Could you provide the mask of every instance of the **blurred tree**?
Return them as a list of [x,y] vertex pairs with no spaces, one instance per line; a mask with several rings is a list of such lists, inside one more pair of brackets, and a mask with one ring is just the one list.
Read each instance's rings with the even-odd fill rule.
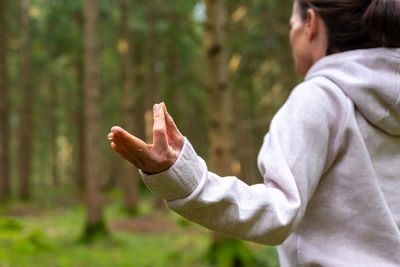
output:
[[86,227],[83,236],[83,240],[90,241],[99,236],[105,236],[107,232],[102,214],[102,201],[99,189],[99,180],[101,172],[101,156],[99,144],[100,144],[100,117],[99,98],[99,79],[98,74],[99,70],[98,59],[98,36],[97,32],[98,14],[98,6],[97,0],[85,0],[84,11],[84,75],[85,109],[84,113],[85,131],[84,139],[85,151],[85,193],[87,209],[87,216]]
[[30,183],[32,164],[33,134],[34,133],[33,116],[33,105],[34,91],[31,74],[31,21],[30,12],[31,4],[30,0],[22,0],[22,42],[21,46],[22,62],[21,73],[22,101],[19,114],[20,120],[18,132],[19,139],[18,154],[18,176],[19,180],[18,189],[18,194],[21,199],[26,199],[30,198],[31,181]]
[[[210,120],[209,135],[209,164],[210,170],[222,176],[231,176],[234,172],[233,165],[234,161],[233,157],[234,119],[234,92],[232,86],[229,81],[229,71],[228,67],[229,59],[228,30],[228,10],[225,0],[205,0],[207,15],[205,37],[205,51],[206,55],[208,72],[207,81],[207,88],[209,95],[209,100],[210,104],[209,109]],[[247,266],[251,265],[252,256],[247,254],[252,252],[246,248],[243,242],[238,240],[229,238],[219,233],[214,232],[213,237],[213,243],[210,248],[209,257],[211,262],[219,266]],[[245,256],[239,251],[246,250]],[[226,247],[231,247],[236,248],[227,250]],[[226,254],[222,258],[220,254]]]
[[[136,105],[134,106],[135,110],[134,115],[135,113],[135,123],[136,121],[135,128],[136,132],[135,132],[137,136],[144,140],[146,138],[145,125],[145,118],[144,116],[146,108],[144,103],[143,98],[145,91],[145,81],[144,58],[144,43],[140,40],[136,39],[136,40],[133,46],[133,65],[135,88],[138,88],[135,92],[135,100]],[[135,38],[138,34],[140,39],[144,37],[136,31],[134,34]]]
[[[148,109],[162,97],[183,133],[191,140],[199,154],[205,158],[210,154],[212,163],[216,156],[232,163],[216,165],[233,169],[226,172],[245,178],[247,183],[261,182],[256,165],[257,152],[272,116],[286,98],[297,79],[293,72],[291,55],[287,40],[288,32],[287,24],[292,0],[236,0],[226,1],[228,27],[224,29],[226,36],[226,55],[221,57],[220,47],[214,45],[205,58],[202,42],[207,27],[203,27],[205,15],[204,1],[192,0],[163,2],[158,0],[131,0],[130,36],[121,39],[122,17],[121,6],[111,1],[98,1],[99,30],[97,59],[95,63],[84,63],[82,42],[84,21],[82,0],[59,1],[31,0],[32,37],[32,79],[37,89],[33,113],[35,122],[32,181],[40,180],[45,187],[60,180],[61,188],[66,187],[67,171],[83,188],[85,173],[92,172],[84,169],[92,163],[83,164],[92,155],[85,140],[96,142],[96,163],[104,156],[108,160],[112,152],[103,133],[112,125],[122,123],[128,111],[134,115],[134,133],[144,139],[144,108]],[[18,63],[24,58],[21,52],[22,42],[17,37],[26,29],[19,20],[12,19],[20,14],[21,1],[8,1],[11,16],[9,20],[8,63],[10,89],[23,87],[24,71]],[[85,105],[84,78],[88,66],[101,67],[97,82],[92,80],[100,89],[96,102],[100,111],[92,121],[101,125],[96,129],[86,131]],[[104,185],[105,174],[114,179],[108,179],[113,186],[122,175],[122,160],[118,159],[120,165],[104,160],[100,171],[96,172],[94,180]],[[22,119],[12,107],[22,107],[23,90],[10,90],[11,101],[10,120],[11,130],[17,133]],[[226,75],[217,69],[212,75],[220,83],[211,89],[206,73],[205,63],[213,58],[223,58]],[[19,134],[10,136],[13,167],[11,180],[17,182],[21,167],[18,158]],[[222,128],[236,132],[231,140],[225,143],[231,133],[216,133],[215,118],[222,120]],[[121,88],[128,88],[128,83],[133,90],[133,103],[125,96]],[[132,43],[131,55],[118,53],[117,43],[121,49]],[[209,139],[213,136],[223,141],[211,141],[224,147],[208,149]],[[207,96],[215,88],[220,95],[226,92],[230,96],[221,101],[219,95]],[[135,76],[120,75],[128,69]],[[235,102],[234,108],[227,106],[228,101]],[[235,148],[231,143],[241,143],[241,148]],[[148,123],[151,132],[151,114]],[[123,190],[125,186],[111,189]],[[102,204],[99,196],[96,202]],[[232,159],[240,159],[240,164]],[[56,156],[60,161],[53,161]],[[104,137],[100,140],[98,134]]]
[[250,184],[263,182],[257,168],[257,155],[272,116],[283,103],[298,79],[294,71],[288,37],[289,33],[288,20],[292,3],[292,0],[273,0],[269,1],[255,0],[249,1],[233,0],[228,3],[231,25],[229,35],[229,42],[232,55],[230,65],[235,75],[231,75],[238,100],[235,110],[236,142],[241,143],[241,147],[236,149],[235,154],[240,160],[240,177],[246,178],[246,182]]
[[206,0],[207,16],[205,38],[205,45],[208,71],[207,82],[207,90],[209,94],[209,100],[210,104],[209,109],[210,120],[209,137],[209,159],[210,169],[222,176],[227,176],[232,174],[233,130],[234,123],[233,122],[233,90],[229,80],[228,64],[229,56],[227,38],[228,20],[225,0]]
[[159,85],[159,78],[157,70],[157,66],[159,47],[158,41],[157,26],[157,11],[158,11],[156,3],[157,0],[145,0],[146,7],[148,28],[148,70],[146,84],[146,88],[144,98],[145,107],[146,139],[147,143],[152,143],[152,108],[153,104],[157,102],[159,97],[158,87]]
[[7,198],[10,194],[10,145],[9,147],[10,139],[10,128],[9,124],[10,108],[9,94],[8,71],[8,19],[9,17],[8,0],[2,0],[0,3],[0,97],[0,148],[0,200]]
[[[75,153],[77,169],[76,174],[76,178],[75,180],[77,185],[80,190],[84,190],[85,184],[85,180],[86,166],[85,162],[86,158],[85,151],[86,146],[85,143],[85,123],[84,114],[85,106],[84,73],[84,61],[83,57],[79,51],[76,51],[74,57],[73,63],[75,72],[77,87],[77,92],[76,96],[77,100],[76,107],[74,114],[77,123],[76,142],[76,151]],[[83,13],[81,9],[74,9],[72,12],[72,16],[78,28],[84,28],[84,20]],[[79,33],[80,37],[83,37],[83,33]]]
[[84,114],[85,106],[84,77],[84,63],[82,58],[77,57],[74,62],[74,66],[77,79],[78,88],[76,96],[78,100],[76,105],[76,109],[74,115],[77,124],[76,139],[76,150],[75,148],[76,166],[77,169],[76,174],[76,178],[75,180],[77,185],[80,190],[84,190],[85,186],[85,170],[86,166],[85,162],[86,158],[85,151],[85,123]]
[[50,98],[51,100],[48,106],[50,112],[48,113],[50,116],[49,120],[49,124],[51,135],[51,142],[50,146],[51,152],[51,169],[52,185],[57,188],[60,184],[59,165],[59,151],[57,142],[59,135],[59,129],[58,125],[59,121],[57,117],[57,109],[60,103],[59,100],[59,90],[56,78],[50,74],[49,81]]
[[84,63],[82,59],[77,59],[75,63],[75,72],[76,70],[78,84],[81,84],[81,86],[78,85],[78,90],[77,97],[78,101],[77,108],[75,114],[77,121],[77,135],[76,156],[77,160],[76,161],[77,166],[76,181],[79,189],[84,191],[85,187],[85,183],[86,163],[85,164],[86,157],[85,146],[86,148],[85,141],[85,134],[86,130],[85,125],[85,117],[84,113],[85,107],[85,103],[84,98],[85,100],[84,83]]
[[[134,133],[134,80],[133,82],[134,74],[132,65],[132,49],[131,40],[130,40],[132,32],[130,24],[131,4],[131,0],[121,0],[120,6],[122,15],[121,30],[121,38],[118,46],[122,62],[122,126],[130,132]],[[123,161],[123,168],[121,176],[122,182],[122,188],[124,192],[124,203],[126,212],[133,214],[137,212],[138,198],[138,182],[139,178],[137,169],[128,161]]]

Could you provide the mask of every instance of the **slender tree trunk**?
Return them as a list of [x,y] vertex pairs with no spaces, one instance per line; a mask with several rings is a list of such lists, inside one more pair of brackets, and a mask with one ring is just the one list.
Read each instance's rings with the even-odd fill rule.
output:
[[[122,168],[123,161],[121,161],[121,157],[116,153],[111,153],[109,158],[110,164],[108,178],[102,186],[102,190],[105,191],[110,191],[114,189],[118,184],[120,181],[116,178],[121,177],[122,171],[123,166]],[[122,188],[122,183],[120,183],[120,184]]]
[[31,78],[31,35],[30,6],[30,0],[22,0],[22,69],[21,77],[22,81],[22,102],[20,112],[19,142],[18,153],[18,177],[19,179],[18,194],[21,199],[26,199],[30,198],[30,187],[31,165],[32,159],[33,137],[33,119],[32,112],[34,91],[33,90]]
[[[233,135],[232,136],[233,126],[233,94],[231,85],[229,83],[228,59],[229,55],[227,40],[227,31],[228,21],[227,10],[225,0],[205,0],[207,15],[205,37],[205,47],[208,71],[207,82],[207,88],[209,96],[209,112],[210,116],[209,137],[209,162],[210,170],[222,176],[232,175]],[[214,242],[217,242],[224,238],[221,234],[214,232]]]
[[[74,156],[76,159],[74,160],[75,168],[75,175],[73,175],[75,178],[75,182],[78,190],[83,191],[85,186],[85,162],[84,164],[85,157],[85,153],[84,135],[85,131],[84,112],[84,100],[85,96],[84,91],[84,63],[83,56],[78,53],[74,55],[74,69],[76,77],[76,82],[78,86],[78,90],[76,96],[75,94],[77,105],[76,103],[75,111],[72,115],[72,121],[76,121],[75,131],[73,131],[73,135],[75,135],[76,141],[74,145]],[[70,15],[80,29],[84,29],[84,14],[83,10],[73,10]],[[82,32],[81,36],[83,40],[83,33]]]
[[101,171],[100,132],[100,118],[99,95],[98,44],[97,24],[98,20],[98,8],[96,0],[85,0],[84,13],[85,22],[84,25],[84,76],[85,108],[84,112],[85,130],[84,136],[85,154],[85,193],[87,209],[87,225],[84,235],[89,241],[99,233],[106,233],[102,213],[102,201],[99,189],[99,182]]
[[145,74],[143,61],[143,57],[144,47],[141,41],[135,42],[134,49],[135,52],[133,56],[134,64],[133,68],[134,70],[134,79],[137,90],[137,96],[136,94],[137,99],[135,109],[136,133],[138,137],[144,140],[146,138],[145,127],[145,122],[143,114],[145,113],[145,105],[144,101],[145,89]]
[[[179,111],[183,111],[185,103],[186,102],[182,101],[183,97],[181,90],[178,90],[179,84],[180,65],[179,63],[178,52],[179,54],[178,48],[180,32],[181,28],[179,24],[183,19],[180,17],[178,12],[171,10],[168,16],[168,20],[170,25],[167,34],[168,38],[168,42],[166,46],[167,52],[165,66],[166,66],[165,75],[167,76],[164,96],[167,101],[171,101],[174,105],[168,107],[169,111],[173,114],[175,113],[175,120],[179,121],[183,121],[179,116]],[[186,111],[186,114],[181,115],[182,119],[190,120],[190,117]],[[180,125],[181,128],[184,125]]]
[[158,54],[157,51],[157,46],[156,17],[155,0],[147,0],[146,3],[148,25],[149,27],[149,39],[148,43],[149,47],[149,63],[148,61],[149,70],[146,83],[147,88],[146,89],[144,97],[145,107],[146,139],[148,143],[152,143],[152,107],[158,99],[158,78],[156,66]]
[[49,81],[49,88],[51,96],[51,100],[49,105],[50,117],[51,141],[51,169],[52,183],[54,187],[60,186],[60,180],[59,169],[57,140],[58,136],[58,127],[57,108],[59,104],[58,87],[56,77],[50,74]]
[[[228,33],[228,19],[227,8],[225,0],[205,0],[207,16],[206,22],[205,41],[205,49],[208,69],[207,88],[209,95],[210,108],[209,112],[210,116],[209,139],[209,162],[210,170],[222,176],[228,176],[233,174],[233,161],[234,149],[233,145],[234,117],[234,94],[233,89],[229,82],[229,72],[228,68],[229,56],[227,37]],[[246,247],[243,242],[230,238],[214,231],[213,236],[213,243],[210,249],[210,261],[218,264],[219,254],[226,250],[225,246],[232,247],[231,243],[236,243],[235,247]],[[232,266],[237,263],[240,267],[243,260],[240,251],[230,251],[231,255],[225,255],[225,257],[230,257],[229,261],[232,262]]]
[[77,123],[77,145],[76,153],[77,159],[76,163],[77,165],[76,184],[80,190],[84,190],[85,184],[85,172],[86,174],[85,167],[86,167],[85,160],[86,159],[85,152],[85,140],[84,136],[86,131],[85,130],[85,121],[84,117],[85,103],[84,80],[84,62],[79,59],[76,62],[76,69],[78,81],[78,84],[81,85],[78,90],[78,104],[77,109],[75,114]]
[[[123,44],[120,49],[122,61],[123,99],[122,107],[123,105],[122,123],[126,130],[130,132],[134,132],[134,99],[133,82],[134,74],[132,64],[132,48],[130,40],[131,32],[131,28],[129,24],[130,20],[131,0],[122,0],[121,4],[122,20],[122,37],[120,42]],[[122,180],[122,185],[124,193],[124,202],[126,210],[131,213],[135,213],[137,208],[138,196],[138,189],[137,182],[139,178],[137,169],[132,164],[127,161],[123,161]]]
[[0,200],[6,199],[10,193],[10,166],[9,145],[10,141],[9,128],[10,130],[9,121],[9,114],[10,106],[9,99],[8,76],[7,64],[8,44],[8,23],[7,18],[9,0],[1,0],[0,3],[0,97],[0,147]]
[[206,0],[207,20],[206,19],[205,45],[208,71],[207,88],[209,94],[210,110],[209,147],[210,169],[222,176],[226,176],[232,174],[233,136],[232,134],[233,130],[233,91],[229,81],[229,77],[228,64],[229,56],[227,40],[227,33],[228,21],[227,10],[225,0]]
[[[159,99],[159,90],[158,85],[159,79],[157,71],[158,49],[158,35],[156,29],[157,15],[156,10],[156,4],[157,0],[146,0],[147,10],[147,14],[149,29],[149,72],[147,78],[147,89],[145,93],[145,123],[146,141],[151,144],[153,135],[152,133],[153,123],[152,107]],[[161,209],[165,209],[164,201],[160,198],[157,198],[156,203],[156,207]]]

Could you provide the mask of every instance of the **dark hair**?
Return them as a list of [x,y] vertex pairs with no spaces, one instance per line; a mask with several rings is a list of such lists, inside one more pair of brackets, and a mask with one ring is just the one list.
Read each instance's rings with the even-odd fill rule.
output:
[[349,50],[366,48],[381,47],[400,47],[400,0],[294,0],[298,3],[300,15],[304,21],[306,18],[307,11],[310,7],[322,18],[326,26],[329,40],[327,54],[331,54],[335,52],[341,52]]

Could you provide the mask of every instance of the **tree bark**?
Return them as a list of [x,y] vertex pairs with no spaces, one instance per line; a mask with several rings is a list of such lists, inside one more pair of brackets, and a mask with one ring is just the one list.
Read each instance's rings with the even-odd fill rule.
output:
[[[234,133],[234,92],[232,87],[229,82],[229,71],[228,67],[229,59],[229,52],[227,39],[228,33],[228,19],[227,8],[225,0],[205,0],[207,16],[206,22],[205,41],[205,47],[208,71],[207,84],[210,105],[209,110],[210,117],[209,136],[209,164],[210,170],[222,176],[234,175],[233,162],[234,148],[233,143]],[[226,244],[230,244],[235,243],[237,247],[243,247],[244,250],[246,246],[242,241],[230,238],[218,232],[213,232],[213,243],[210,248],[210,261],[215,264],[219,258],[218,253],[224,253]],[[231,262],[236,262],[240,267],[244,260],[239,251],[232,251],[225,257],[231,257]]]
[[[78,88],[77,93],[75,96],[77,100],[75,112],[71,114],[71,119],[76,122],[75,131],[72,131],[73,135],[75,135],[76,141],[74,145],[74,157],[76,158],[74,161],[75,166],[74,172],[75,182],[78,190],[83,191],[85,186],[85,163],[84,165],[85,158],[85,154],[84,135],[85,131],[84,110],[84,102],[85,97],[84,88],[84,60],[82,54],[81,56],[79,52],[74,55],[74,59],[73,64],[76,77],[76,81]],[[74,9],[70,14],[71,17],[75,22],[80,29],[84,29],[84,14],[83,10],[79,9]],[[83,32],[81,37],[83,40]]]
[[98,21],[98,8],[96,0],[85,0],[84,11],[84,81],[85,107],[84,111],[85,131],[84,135],[85,155],[84,166],[85,174],[85,193],[87,209],[87,218],[86,237],[90,239],[100,232],[105,232],[105,228],[102,215],[102,203],[99,187],[99,181],[101,170],[100,131],[100,120],[99,93],[99,62],[97,25]]
[[[158,36],[156,27],[157,19],[157,10],[156,8],[157,0],[147,0],[146,3],[148,24],[149,26],[149,72],[147,78],[147,87],[145,93],[144,99],[145,103],[145,111],[144,115],[145,123],[146,143],[152,143],[153,133],[152,131],[153,127],[153,120],[152,107],[159,99],[159,90],[158,86],[159,80],[159,76],[157,71],[158,49]],[[157,198],[155,204],[157,208],[161,209],[165,209],[165,204],[161,198]]]
[[[122,107],[122,124],[125,129],[130,132],[134,132],[134,93],[133,82],[134,74],[132,64],[132,47],[130,39],[131,33],[131,28],[129,24],[130,20],[131,0],[122,0],[121,4],[122,20],[122,37],[120,41],[123,45],[121,47],[122,71],[123,91],[122,96],[123,100]],[[123,161],[122,176],[122,185],[124,193],[124,202],[125,208],[128,212],[132,213],[136,212],[138,199],[138,182],[139,178],[137,169],[128,161]]]
[[228,64],[229,56],[227,40],[228,21],[227,10],[225,0],[205,0],[207,15],[205,37],[205,46],[208,70],[207,83],[207,88],[209,96],[210,109],[209,148],[209,155],[210,169],[222,176],[232,175],[233,136],[232,133],[234,129],[233,120],[233,90],[229,82],[229,75]]
[[10,160],[9,149],[10,138],[9,113],[10,107],[8,81],[7,59],[8,51],[8,24],[7,17],[9,0],[2,0],[0,3],[0,97],[0,147],[0,200],[5,200],[10,194]]
[[[227,32],[228,22],[227,9],[225,0],[205,0],[207,16],[205,27],[205,48],[207,64],[207,87],[209,98],[209,114],[210,118],[209,133],[209,169],[221,176],[225,176],[232,175],[233,149],[232,145],[233,117],[233,94],[231,85],[229,83],[228,56],[229,56],[227,40]],[[218,243],[225,237],[215,231],[213,234],[213,242]]]
[[156,17],[155,0],[146,0],[147,17],[149,30],[149,63],[148,61],[149,70],[146,83],[146,89],[144,97],[145,106],[146,112],[145,110],[146,138],[146,142],[152,143],[152,107],[158,99],[158,76],[156,67],[157,59],[157,42],[156,21]]
[[57,143],[58,135],[58,125],[57,108],[59,104],[58,87],[57,81],[55,76],[50,74],[49,81],[49,87],[51,98],[49,106],[50,116],[49,124],[51,131],[51,165],[52,185],[57,188],[60,184],[59,165],[58,158],[59,152]]
[[79,59],[76,62],[76,69],[78,81],[78,84],[81,85],[78,90],[78,96],[77,96],[79,100],[76,113],[75,114],[77,122],[77,145],[76,153],[77,159],[76,163],[77,165],[76,184],[80,190],[84,190],[85,186],[85,172],[86,174],[85,167],[86,167],[85,160],[86,159],[85,152],[86,145],[85,144],[85,117],[84,113],[85,109],[85,101],[84,78],[84,64],[83,60]]
[[136,130],[135,132],[138,137],[145,140],[146,136],[145,127],[145,122],[143,114],[145,113],[145,105],[144,101],[145,89],[145,74],[143,58],[144,47],[142,41],[137,41],[134,46],[133,51],[136,51],[133,55],[133,63],[134,79],[137,90],[137,99],[135,108],[135,112]]
[[20,110],[19,144],[18,151],[18,175],[19,181],[18,190],[18,194],[21,199],[30,199],[30,182],[32,157],[33,139],[33,116],[32,116],[34,92],[31,79],[31,35],[30,6],[30,0],[23,0],[22,3],[22,69],[21,77],[22,91],[22,102]]

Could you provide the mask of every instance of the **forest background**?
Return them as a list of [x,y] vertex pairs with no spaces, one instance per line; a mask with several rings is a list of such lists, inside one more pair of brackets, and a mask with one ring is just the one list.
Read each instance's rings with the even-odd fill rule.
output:
[[262,182],[256,166],[257,154],[272,117],[286,99],[291,89],[301,80],[295,75],[288,37],[292,0],[184,0],[113,0],[0,0],[0,266],[278,266],[274,248],[236,240],[211,232],[189,222],[166,209],[163,202],[144,187],[135,168],[121,159],[110,147],[107,135],[111,126],[120,125],[151,144],[152,126],[152,104],[164,101],[182,133],[192,142],[198,154],[208,161],[210,170],[222,175],[236,175],[249,184]]

